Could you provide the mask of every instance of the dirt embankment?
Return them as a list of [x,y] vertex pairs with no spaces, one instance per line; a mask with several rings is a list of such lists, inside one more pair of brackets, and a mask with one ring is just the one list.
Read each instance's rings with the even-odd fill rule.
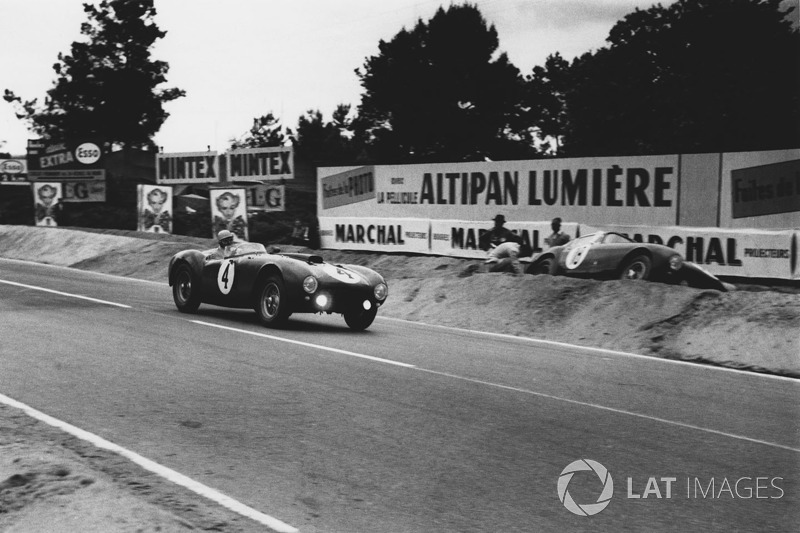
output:
[[[327,262],[364,264],[385,275],[390,287],[390,297],[380,315],[448,326],[524,336],[625,351],[645,355],[701,362],[800,378],[800,291],[781,291],[750,287],[729,293],[644,282],[579,280],[560,277],[480,273],[480,261],[440,257],[395,255],[361,252],[321,251]],[[82,231],[60,228],[38,228],[23,226],[0,226],[0,256],[165,282],[168,259],[176,252],[188,248],[206,249],[215,246],[214,240],[120,231]],[[297,251],[298,247],[279,245],[286,251]]]

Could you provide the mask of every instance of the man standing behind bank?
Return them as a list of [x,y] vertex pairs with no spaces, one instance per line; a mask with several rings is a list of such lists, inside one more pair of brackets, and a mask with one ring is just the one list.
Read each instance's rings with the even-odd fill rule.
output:
[[561,246],[569,242],[571,237],[561,230],[562,218],[556,217],[551,222],[551,226],[553,233],[549,236],[545,238],[545,243],[549,246],[547,247]]
[[483,251],[488,251],[488,255],[485,262],[489,267],[489,272],[507,272],[520,273],[521,269],[519,261],[520,246],[522,243],[522,238],[503,226],[506,221],[504,215],[499,214],[494,217],[494,227],[482,234],[479,238],[479,246]]

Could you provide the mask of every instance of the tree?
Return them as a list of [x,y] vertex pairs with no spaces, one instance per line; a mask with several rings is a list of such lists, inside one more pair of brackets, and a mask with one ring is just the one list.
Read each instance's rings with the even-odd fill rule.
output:
[[253,119],[253,125],[249,131],[239,139],[230,139],[231,149],[247,148],[270,147],[276,147],[283,146],[287,140],[287,132],[284,132],[279,119],[274,116],[272,112],[268,112],[267,114]]
[[298,119],[297,133],[291,136],[297,156],[307,162],[316,166],[333,166],[351,164],[357,164],[356,158],[358,142],[353,139],[352,124],[349,105],[340,104],[333,113],[331,122],[325,122],[320,110],[310,110]]
[[539,142],[544,152],[557,154],[566,127],[566,94],[569,88],[570,64],[557,53],[547,57],[544,67],[540,66],[534,67],[532,74],[526,78],[526,84],[524,98],[525,111],[524,118],[529,125],[530,130],[531,142]]
[[73,42],[70,55],[58,54],[58,62],[52,65],[57,77],[42,106],[37,105],[37,99],[25,101],[10,90],[5,89],[4,100],[17,106],[17,116],[27,122],[31,130],[42,137],[57,140],[86,137],[97,137],[108,143],[124,147],[154,147],[152,140],[168,116],[162,105],[185,95],[184,91],[176,88],[156,89],[167,80],[168,63],[151,59],[150,49],[156,41],[167,34],[154,23],[156,12],[152,0],[103,0],[99,5],[83,4],[89,20],[81,25],[81,33],[89,39],[85,42]]
[[800,136],[800,34],[780,9],[780,0],[679,0],[667,7],[657,5],[645,11],[636,10],[614,26],[608,38],[609,47],[576,59],[570,68],[570,87],[566,96],[565,149],[572,155],[648,154],[765,150],[798,147]]
[[388,42],[379,42],[380,54],[368,58],[362,68],[355,70],[364,89],[354,126],[357,136],[365,139],[375,159],[395,162],[464,160],[502,157],[514,143],[514,120],[518,115],[521,96],[522,82],[518,69],[510,63],[506,55],[498,52],[498,37],[494,26],[489,26],[476,6],[465,4],[439,9],[427,23],[420,20],[412,30],[403,29]]

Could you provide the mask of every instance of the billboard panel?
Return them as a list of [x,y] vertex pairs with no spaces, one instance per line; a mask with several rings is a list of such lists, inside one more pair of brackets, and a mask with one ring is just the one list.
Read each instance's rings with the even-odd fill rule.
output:
[[58,182],[38,182],[32,184],[32,189],[34,197],[35,222],[36,226],[58,226],[58,216],[61,210],[62,184]]
[[92,139],[75,139],[62,142],[55,142],[43,140],[29,140],[27,151],[28,176],[31,181],[52,180],[59,181],[68,180],[100,180],[105,179],[105,159],[101,143]]
[[228,230],[234,233],[239,240],[249,240],[246,197],[246,188],[220,188],[209,190],[212,221],[212,237],[216,238],[217,233],[222,230]]
[[26,158],[21,157],[17,158],[0,158],[0,184],[17,184],[26,185],[29,183],[27,162]]
[[794,243],[795,232],[791,230],[767,230],[747,229],[743,230],[710,228],[636,226],[607,226],[595,227],[581,226],[581,234],[587,234],[597,230],[616,231],[627,235],[637,241],[661,244],[674,248],[687,260],[700,265],[714,275],[742,277],[791,279],[796,269],[797,261],[797,249]]
[[264,147],[262,148],[243,148],[230,150],[225,154],[227,166],[227,179],[232,182],[294,179],[293,147]]
[[172,202],[173,192],[172,187],[168,186],[147,185],[141,184],[137,186],[138,200],[138,220],[137,227],[138,231],[158,233],[172,233],[173,209]]
[[321,246],[325,248],[347,250],[370,250],[392,252],[429,253],[430,222],[426,219],[384,219],[355,217],[351,218],[337,218],[319,217]]
[[[374,166],[374,198],[355,194],[326,195],[323,186],[318,192],[318,209],[330,216],[365,216],[395,218],[424,218],[450,220],[487,220],[500,211],[511,220],[548,220],[558,217],[578,223],[650,223],[664,225],[675,225],[678,212],[679,157],[675,155],[657,156],[553,159],[515,161]],[[324,182],[334,176],[359,175],[360,169],[327,167],[319,169],[320,182]],[[355,202],[336,203],[331,199],[343,196]],[[340,182],[339,190],[346,191],[344,184]],[[366,186],[359,190],[369,192]]]
[[220,183],[219,163],[217,152],[212,151],[204,152],[168,153],[156,153],[156,183],[160,185],[187,185],[203,183]]

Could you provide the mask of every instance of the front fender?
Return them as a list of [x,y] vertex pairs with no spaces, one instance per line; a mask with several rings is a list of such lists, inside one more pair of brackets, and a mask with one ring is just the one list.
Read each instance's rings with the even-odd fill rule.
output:
[[681,278],[687,282],[691,287],[707,289],[714,289],[724,292],[728,292],[728,286],[712,274],[694,263],[685,261],[680,271]]
[[176,254],[171,258],[168,269],[168,282],[171,287],[174,283],[175,271],[177,270],[177,266],[184,263],[189,265],[194,275],[199,279],[200,279],[205,258],[204,254],[198,250],[184,250]]
[[350,264],[343,264],[342,266],[354,271],[361,275],[373,286],[379,283],[386,283],[386,282],[382,275],[371,269],[363,266]]

